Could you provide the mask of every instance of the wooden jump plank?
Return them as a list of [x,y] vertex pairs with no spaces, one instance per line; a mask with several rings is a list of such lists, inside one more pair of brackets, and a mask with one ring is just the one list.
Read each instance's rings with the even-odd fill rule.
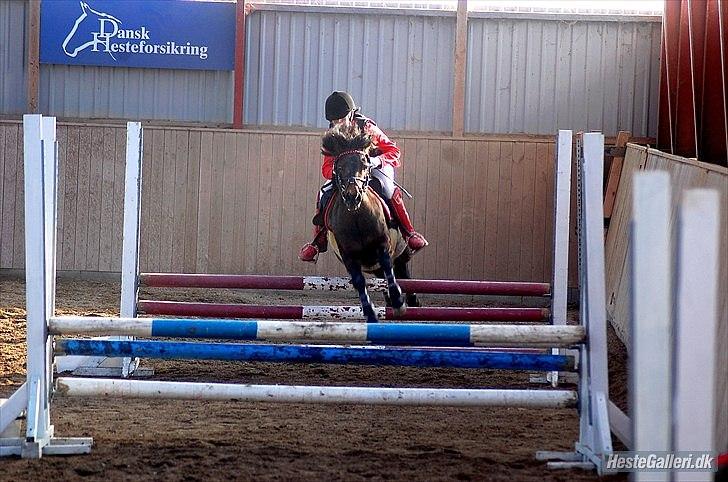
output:
[[184,230],[184,271],[195,271],[197,263],[197,237],[199,204],[201,141],[201,133],[193,131],[189,133],[188,146],[188,157],[185,202],[185,216],[186,222]]
[[[623,156],[613,158],[610,168],[607,183],[604,195],[604,215],[605,219],[611,219],[616,198],[624,160]],[[618,148],[625,148],[631,134],[628,131],[619,131],[615,145]]]

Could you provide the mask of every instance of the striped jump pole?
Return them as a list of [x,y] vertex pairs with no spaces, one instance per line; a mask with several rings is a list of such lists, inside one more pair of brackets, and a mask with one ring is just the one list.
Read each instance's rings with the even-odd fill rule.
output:
[[84,334],[88,335],[181,338],[201,338],[247,340],[292,341],[296,340],[319,341],[333,341],[344,343],[407,344],[425,346],[445,346],[456,347],[489,345],[496,346],[526,346],[547,348],[573,346],[584,341],[585,331],[582,326],[524,325],[476,325],[460,324],[384,323],[309,322],[262,320],[186,319],[67,317],[57,317],[50,320],[49,329],[52,334],[65,335]]
[[564,355],[532,354],[444,349],[418,349],[367,347],[341,347],[298,345],[262,344],[204,343],[137,340],[129,341],[86,339],[61,339],[56,341],[55,353],[61,355],[141,357],[145,358],[215,360],[261,362],[347,364],[382,366],[399,366],[547,371],[575,371],[574,357]]
[[187,382],[174,382],[60,377],[56,381],[55,395],[61,397],[128,398],[157,399],[208,400],[254,402],[291,403],[393,405],[420,406],[500,406],[535,408],[571,408],[577,405],[577,393],[571,390],[463,389],[401,388],[313,386],[257,385]]
[[[252,289],[263,290],[334,291],[353,290],[349,278],[341,277],[252,275],[198,274],[143,273],[139,277],[140,286],[151,287]],[[398,279],[398,283],[404,292],[425,294],[468,295],[531,296],[546,296],[550,294],[550,284],[531,282],[506,282],[459,280],[432,280]],[[367,281],[367,288],[374,291],[387,292],[387,280],[370,278]]]
[[[150,315],[189,316],[227,318],[252,318],[302,320],[365,320],[360,306],[289,306],[283,305],[273,306],[191,302],[161,301],[157,300],[140,300],[137,304],[139,312]],[[400,317],[395,316],[391,308],[378,307],[374,309],[380,320],[447,321],[517,321],[528,322],[547,321],[550,311],[546,308],[474,308],[452,307],[415,307],[407,308],[406,314]]]

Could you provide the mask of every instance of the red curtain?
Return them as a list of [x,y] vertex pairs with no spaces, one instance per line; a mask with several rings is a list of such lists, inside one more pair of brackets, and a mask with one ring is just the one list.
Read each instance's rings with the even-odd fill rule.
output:
[[728,48],[728,0],[666,0],[662,34],[658,137],[658,148],[664,151],[710,163],[728,166]]

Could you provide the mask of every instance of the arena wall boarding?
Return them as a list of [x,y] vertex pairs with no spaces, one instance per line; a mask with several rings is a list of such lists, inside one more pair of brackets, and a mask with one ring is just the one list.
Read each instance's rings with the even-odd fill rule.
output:
[[[310,238],[315,195],[320,184],[320,132],[242,131],[148,126],[144,131],[141,251],[140,262],[142,271],[293,274],[343,274],[343,269],[332,253],[326,253],[315,268],[296,259],[299,247]],[[408,134],[395,136],[406,160],[398,178],[415,196],[407,202],[416,227],[428,237],[432,245],[415,257],[413,268],[417,277],[533,281],[551,281],[552,252],[554,143],[552,137],[522,136],[488,136],[458,139]],[[124,126],[59,123],[58,130],[60,168],[58,270],[114,272],[120,271],[126,138]],[[0,217],[0,269],[22,269],[24,258],[22,204],[22,130],[19,122],[0,121],[0,158],[2,213]]]

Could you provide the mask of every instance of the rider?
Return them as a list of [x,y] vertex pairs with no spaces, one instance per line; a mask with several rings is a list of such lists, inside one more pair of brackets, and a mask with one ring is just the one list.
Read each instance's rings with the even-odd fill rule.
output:
[[[394,168],[400,166],[400,149],[383,132],[374,121],[362,115],[356,106],[350,94],[346,92],[335,91],[325,100],[325,118],[330,121],[330,128],[343,123],[348,124],[356,123],[365,132],[371,136],[374,156],[369,159],[375,166],[372,172],[372,186],[378,194],[385,198],[389,206],[396,216],[400,230],[410,249],[415,253],[428,245],[427,240],[414,229],[409,215],[403,203],[402,192],[394,183]],[[324,224],[323,216],[319,216],[324,210],[329,201],[334,190],[332,178],[335,157],[323,154],[322,176],[328,180],[322,187],[318,196],[316,215],[314,219],[314,241],[303,246],[299,254],[300,260],[308,262],[316,262],[318,254],[328,249],[327,230]]]

